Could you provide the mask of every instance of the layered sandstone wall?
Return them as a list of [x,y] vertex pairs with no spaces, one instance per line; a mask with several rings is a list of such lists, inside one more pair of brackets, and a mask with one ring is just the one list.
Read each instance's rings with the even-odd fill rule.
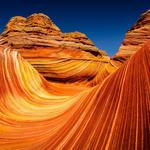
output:
[[[8,23],[4,31],[1,35],[0,44],[2,45],[9,46],[13,50],[19,51],[23,58],[24,58],[38,70],[42,75],[48,79],[65,81],[69,81],[68,78],[64,75],[61,76],[61,71],[59,67],[60,63],[65,65],[69,63],[79,68],[79,64],[84,62],[91,61],[93,62],[95,67],[99,65],[100,62],[109,63],[110,59],[105,52],[97,48],[93,43],[85,34],[78,32],[63,33],[52,21],[49,17],[43,14],[34,14],[26,18],[17,16],[12,18]],[[86,71],[80,74],[76,79],[77,80],[81,78],[87,79]],[[89,67],[87,67],[87,71],[92,69]],[[60,78],[58,80],[58,73]],[[72,80],[73,76],[70,80]]]

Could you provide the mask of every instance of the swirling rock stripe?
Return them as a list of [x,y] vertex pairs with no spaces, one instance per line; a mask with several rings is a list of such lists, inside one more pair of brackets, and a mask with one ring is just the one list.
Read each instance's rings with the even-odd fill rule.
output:
[[[66,90],[64,86],[58,87],[51,83],[49,83],[27,62],[16,52],[12,51],[8,48],[1,48],[0,55],[0,126],[0,150],[43,150],[80,149],[94,149],[101,150],[105,149],[124,150],[144,150],[149,149],[150,145],[150,65],[150,43],[148,43],[115,72],[105,78],[103,82],[93,87],[83,87],[82,91],[77,90],[82,86],[71,85],[70,88],[74,86],[74,92],[71,94],[65,94]],[[55,88],[61,90],[65,89],[62,95],[58,92],[54,92]]]

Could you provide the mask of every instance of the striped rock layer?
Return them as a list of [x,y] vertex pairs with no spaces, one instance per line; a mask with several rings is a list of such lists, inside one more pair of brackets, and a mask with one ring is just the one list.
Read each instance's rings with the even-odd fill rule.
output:
[[116,59],[125,60],[129,58],[131,56],[138,50],[149,40],[150,40],[150,10],[148,10],[148,11],[141,15],[140,19],[135,23],[131,29],[129,29],[125,36],[124,40],[119,50],[115,55],[114,58]]
[[[92,80],[97,74],[97,69],[95,72],[94,68],[96,68],[102,64],[107,72],[112,72],[118,68],[118,64],[109,58],[105,52],[96,48],[92,42],[87,38],[85,34],[79,32],[63,33],[61,31],[51,20],[47,15],[41,14],[33,14],[27,18],[21,17],[14,17],[10,20],[1,36],[0,41],[1,45],[9,46],[13,50],[19,51],[22,57],[24,58],[38,70],[44,77],[50,81],[65,82],[77,82],[80,80],[84,81],[88,79],[88,80]],[[87,77],[87,72],[91,72],[91,68],[93,68],[92,75]],[[69,68],[67,74],[62,70],[66,69]],[[109,66],[115,69],[110,69],[107,71]],[[79,70],[83,70],[84,65],[84,72],[79,72]],[[67,65],[70,64],[70,67]]]
[[[93,87],[73,84],[48,82],[25,60],[15,51],[8,47],[1,46],[0,49],[0,127],[0,150],[69,150],[73,149],[78,150],[84,149],[85,150],[93,149],[98,150],[148,150],[150,146],[150,65],[150,42],[149,42],[115,72],[104,78],[102,82],[98,83]],[[93,74],[93,66],[92,62],[87,62],[83,65],[90,65],[91,72],[85,71],[89,77]],[[63,73],[68,75],[68,70],[61,66]],[[84,70],[84,68],[77,67],[80,70]],[[99,70],[99,76],[101,76],[101,70]],[[69,63],[67,68],[71,67]]]

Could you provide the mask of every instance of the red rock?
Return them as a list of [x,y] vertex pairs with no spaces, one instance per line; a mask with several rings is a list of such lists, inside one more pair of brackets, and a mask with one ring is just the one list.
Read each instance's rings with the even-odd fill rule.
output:
[[27,18],[21,17],[14,17],[11,19],[7,25],[5,30],[2,34],[3,38],[3,40],[6,40],[7,44],[13,46],[13,48],[29,48],[37,46],[50,47],[59,47],[64,48],[62,47],[69,48],[75,48],[80,50],[83,51],[93,52],[93,54],[98,55],[107,54],[103,51],[100,51],[99,49],[94,46],[93,42],[88,39],[85,34],[79,32],[63,33],[60,30],[51,20],[49,17],[43,14],[34,14]]
[[[103,80],[103,82],[94,87],[83,87],[79,85],[77,86],[70,84],[59,84],[48,82],[26,61],[16,52],[7,47],[0,46],[0,127],[0,150],[47,150],[63,149],[68,150],[72,149],[95,150],[107,150],[111,149],[118,150],[133,150],[148,150],[150,146],[150,137],[149,133],[150,129],[149,123],[150,113],[149,114],[150,94],[150,42],[149,42],[115,72]],[[65,74],[75,71],[68,63],[67,68],[72,68],[71,70],[64,69],[65,66],[61,67]],[[86,62],[83,66],[91,63],[91,72],[87,72],[88,76],[92,76],[93,62]],[[80,72],[81,67],[75,70],[76,73]],[[100,74],[101,70],[97,66],[94,70],[98,69]]]
[[[66,34],[62,33],[47,17],[43,20],[44,15],[32,15],[29,20],[21,17],[16,22],[10,21],[0,40],[0,75],[0,150],[62,150],[78,149],[89,150],[107,150],[111,149],[118,150],[148,150],[150,146],[150,115],[149,111],[150,101],[150,40],[139,50],[128,60],[118,69],[120,62],[114,61],[100,51],[95,50],[91,41],[83,34],[78,32]],[[39,72],[46,77],[51,78],[48,82]]]
[[119,50],[115,55],[114,58],[117,59],[121,59],[125,60],[129,58],[131,56],[138,50],[149,40],[150,40],[150,10],[148,10],[148,11],[143,14],[142,14],[140,18],[126,34],[123,42]]
[[[80,80],[85,81],[94,79],[92,85],[99,80],[95,79],[98,73],[98,66],[106,68],[111,67],[110,71],[105,70],[105,72],[102,78],[98,79],[102,81],[105,77],[118,68],[118,65],[110,59],[104,51],[100,50],[95,46],[91,40],[89,40],[85,34],[79,32],[63,33],[61,31],[52,21],[49,17],[43,14],[34,14],[27,18],[21,17],[13,17],[8,23],[4,32],[2,33],[1,44],[6,46],[10,46],[12,50],[19,51],[22,57],[26,59],[31,64],[47,79],[51,81],[68,82],[76,82]],[[69,74],[64,74],[60,66],[68,66],[69,63],[72,67]],[[92,62],[93,69],[92,70],[92,75],[89,80],[87,72],[91,72],[91,65],[87,65],[86,66],[87,62]],[[81,72],[77,73],[77,71],[81,67]],[[79,64],[85,65],[85,68]],[[75,71],[71,71],[72,68]],[[115,67],[112,65],[114,63]],[[103,63],[101,66],[98,64],[102,64]]]

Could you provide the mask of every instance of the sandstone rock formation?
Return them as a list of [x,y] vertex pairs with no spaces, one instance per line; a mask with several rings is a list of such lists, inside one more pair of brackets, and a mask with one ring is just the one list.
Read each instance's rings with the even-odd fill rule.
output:
[[[32,64],[40,73],[49,80],[55,81],[70,82],[74,82],[80,80],[91,80],[97,75],[97,71],[93,71],[93,76],[89,78],[87,75],[87,72],[91,72],[91,68],[87,65],[84,66],[86,69],[82,72],[78,74],[75,68],[78,69],[80,66],[82,71],[83,65],[88,63],[92,61],[93,65],[93,69],[100,65],[102,68],[102,62],[104,63],[103,66],[107,65],[114,69],[108,72],[112,72],[117,69],[117,64],[110,60],[110,59],[105,52],[95,47],[91,40],[89,40],[85,34],[79,32],[63,33],[61,31],[51,20],[49,17],[43,14],[33,14],[27,18],[21,17],[13,17],[9,22],[6,27],[5,31],[2,33],[1,42],[2,45],[9,46],[13,50],[19,51],[22,57]],[[60,67],[60,65],[67,67],[67,63],[68,64],[73,67],[74,71],[70,72],[69,70],[70,74],[65,74]],[[82,64],[82,66],[78,64]],[[115,68],[112,64],[114,64]]]
[[[101,83],[94,87],[86,87],[64,84],[64,86],[48,82],[26,61],[15,51],[7,47],[0,47],[0,128],[0,149],[3,150],[60,150],[64,149],[68,150],[72,149],[79,150],[83,149],[88,150],[92,149],[97,150],[107,150],[111,149],[118,150],[148,150],[150,146],[150,125],[150,115],[149,111],[150,97],[150,42],[140,50],[114,73],[110,75]],[[65,68],[65,74],[70,73]],[[88,72],[87,74],[90,76],[93,74]],[[87,64],[93,62],[86,62]]]
[[138,50],[149,40],[150,40],[150,10],[148,10],[148,11],[141,15],[140,19],[136,22],[132,28],[130,29],[129,30],[126,34],[125,38],[118,52],[117,51],[117,55],[116,53],[114,57],[116,59],[121,59],[125,60],[129,58],[131,56]]
[[[137,53],[123,64],[110,58],[102,51],[96,48],[92,42],[87,38],[85,34],[77,32],[67,33],[62,33],[60,29],[46,16],[42,14],[35,14],[27,18],[21,17],[15,17],[10,20],[0,38],[0,150],[69,150],[73,149],[78,150],[128,150],[148,150],[150,146],[150,115],[149,111],[150,97],[150,41],[143,45],[146,36],[141,36],[141,32],[146,32],[145,25],[139,25],[139,30],[137,24],[133,30],[141,31],[136,33],[143,40],[141,44],[135,46]],[[130,50],[131,46],[126,46],[126,51],[127,57],[131,55]],[[150,13],[149,12],[143,15],[144,16]],[[142,49],[138,49],[142,45]]]

